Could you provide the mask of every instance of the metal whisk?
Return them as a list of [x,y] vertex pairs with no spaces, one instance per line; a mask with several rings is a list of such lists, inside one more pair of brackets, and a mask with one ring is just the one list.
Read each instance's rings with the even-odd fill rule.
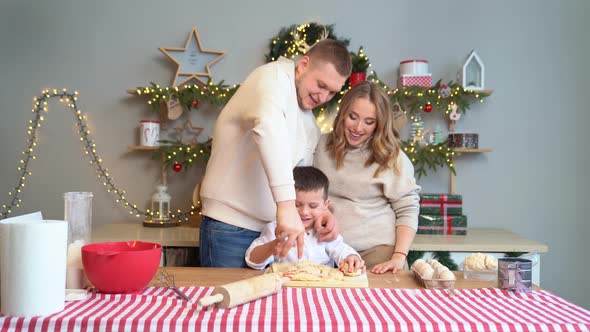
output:
[[160,270],[156,276],[155,278],[163,285],[163,287],[173,290],[174,292],[184,300],[192,304],[192,300],[184,293],[175,286],[175,280],[174,275],[173,275],[167,272],[169,271],[164,270]]

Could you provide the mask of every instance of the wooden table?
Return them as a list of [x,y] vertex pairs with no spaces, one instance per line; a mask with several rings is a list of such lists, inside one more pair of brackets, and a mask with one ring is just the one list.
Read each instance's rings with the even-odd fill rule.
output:
[[[200,286],[213,287],[259,275],[263,273],[262,271],[245,268],[211,268],[195,267],[191,268],[183,267],[164,267],[165,270],[174,275],[176,284],[179,287]],[[412,271],[401,271],[394,275],[391,273],[379,274],[367,273],[369,284],[369,288],[390,288],[419,289],[423,288],[414,277]],[[462,272],[454,272],[457,280],[454,288],[461,289],[488,288],[496,287],[496,281],[485,281],[467,280],[463,278]],[[158,285],[154,279],[150,285]]]

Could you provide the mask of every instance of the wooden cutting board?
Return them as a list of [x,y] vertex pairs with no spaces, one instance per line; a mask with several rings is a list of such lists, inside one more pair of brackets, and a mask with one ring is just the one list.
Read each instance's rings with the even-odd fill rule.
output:
[[[333,288],[368,288],[368,279],[366,273],[362,274],[363,275],[353,277],[345,275],[343,280],[327,280],[315,281],[309,280],[305,281],[297,280],[291,280],[282,285],[289,287]],[[270,267],[266,269],[266,273],[275,272],[280,274],[288,270],[292,265],[298,263],[273,263]],[[330,269],[329,267],[325,266],[320,267]]]
[[288,287],[299,287],[322,288],[368,288],[368,281],[367,274],[365,273],[359,276],[353,277],[344,276],[344,280],[316,281],[289,281],[283,286]]

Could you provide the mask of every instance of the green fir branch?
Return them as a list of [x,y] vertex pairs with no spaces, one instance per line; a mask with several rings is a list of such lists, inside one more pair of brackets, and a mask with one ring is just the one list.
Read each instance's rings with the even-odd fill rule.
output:
[[231,87],[225,84],[223,80],[215,85],[210,79],[206,85],[187,85],[183,87],[162,87],[152,82],[149,87],[138,87],[136,91],[138,95],[149,95],[151,98],[148,102],[154,112],[159,112],[166,102],[172,98],[177,98],[182,107],[187,110],[195,109],[192,102],[197,101],[198,103],[205,102],[213,105],[224,106],[239,88],[238,84]]
[[450,252],[448,251],[434,251],[433,253],[432,251],[433,258],[439,261],[442,265],[446,266],[449,270],[454,271],[458,270],[458,266],[457,265],[452,259],[450,256]]
[[158,151],[154,153],[154,159],[161,158],[163,152],[164,157],[164,167],[170,167],[176,163],[182,165],[182,170],[186,170],[193,166],[195,162],[202,162],[205,166],[210,156],[211,150],[212,138],[210,138],[204,142],[198,142],[192,145],[183,143],[179,141],[163,140],[159,141],[160,145]]
[[407,259],[408,266],[411,267],[414,262],[418,259],[420,259],[424,257],[425,252],[421,251],[416,251],[412,250],[408,252]]
[[454,103],[458,106],[459,112],[464,113],[469,109],[474,100],[478,100],[481,102],[490,95],[486,92],[466,90],[460,85],[451,81],[443,85],[445,85],[450,88],[450,96],[443,96],[438,92],[443,84],[440,79],[434,86],[427,88],[420,86],[407,86],[399,89],[395,89],[389,92],[392,102],[399,102],[403,109],[411,115],[421,112],[426,104],[431,104],[433,111],[449,112],[450,105]]
[[371,66],[369,59],[363,52],[363,46],[360,46],[358,52],[350,52],[352,63],[352,72],[355,73],[367,73],[368,68]]
[[416,144],[411,140],[402,141],[402,149],[410,159],[414,166],[414,171],[417,178],[420,178],[427,175],[427,170],[436,171],[438,168],[447,167],[456,175],[455,169],[452,163],[452,155],[455,153],[447,145],[447,141],[434,145],[424,145]]

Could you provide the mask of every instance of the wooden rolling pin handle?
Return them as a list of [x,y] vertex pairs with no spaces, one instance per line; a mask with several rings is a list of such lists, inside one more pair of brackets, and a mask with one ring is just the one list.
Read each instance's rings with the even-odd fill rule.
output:
[[217,293],[219,294],[217,294],[210,296],[203,297],[203,298],[199,300],[198,305],[202,307],[203,307],[215,304],[223,301],[224,297],[223,294]]

